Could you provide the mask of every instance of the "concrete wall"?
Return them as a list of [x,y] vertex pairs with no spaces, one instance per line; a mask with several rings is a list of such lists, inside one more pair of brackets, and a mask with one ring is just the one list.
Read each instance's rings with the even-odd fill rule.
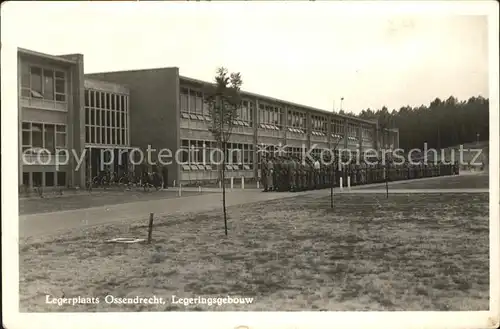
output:
[[[62,56],[60,56],[74,61],[77,63],[70,73],[69,80],[68,97],[72,101],[68,103],[70,109],[69,114],[69,121],[72,123],[71,128],[68,132],[68,140],[72,139],[71,145],[80,157],[84,150],[85,146],[85,121],[84,98],[85,83],[84,80],[84,59],[82,54],[71,54]],[[77,171],[72,169],[69,178],[71,186],[80,186],[81,188],[85,188],[86,176],[86,167],[84,161]],[[76,168],[77,164],[74,156],[70,156],[70,168]]]
[[[81,150],[84,137],[82,128],[84,123],[79,121],[81,113],[83,113],[83,98],[80,99],[79,94],[83,87],[83,55],[79,54],[64,56],[54,56],[20,49],[18,52],[18,95],[19,99],[18,106],[18,127],[19,131],[18,138],[19,156],[18,160],[19,176],[19,184],[22,184],[23,172],[56,172],[56,167],[53,165],[34,165],[23,164],[22,155],[22,122],[26,121],[55,124],[65,124],[67,131],[67,149],[72,149]],[[21,97],[21,74],[23,65],[34,65],[43,68],[55,69],[66,73],[66,103],[57,103],[53,101],[32,98],[28,99]],[[71,187],[84,183],[84,172],[75,173],[73,169],[76,166],[73,160],[69,165],[60,167],[59,171],[66,171],[66,186]]]
[[[159,69],[114,72],[87,74],[87,78],[106,81],[126,86],[130,91],[130,102],[129,106],[130,116],[130,129],[131,147],[139,147],[145,154],[149,144],[154,149],[168,148],[174,152],[178,149],[180,143],[179,134],[179,72],[178,68],[163,68]],[[168,180],[169,184],[178,179],[179,169],[173,162],[167,166],[169,173]],[[152,159],[157,161],[157,152],[152,152]]]

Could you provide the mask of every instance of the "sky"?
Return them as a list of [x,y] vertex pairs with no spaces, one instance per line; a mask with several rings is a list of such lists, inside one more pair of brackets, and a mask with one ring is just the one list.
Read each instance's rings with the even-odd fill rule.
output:
[[178,66],[181,75],[212,82],[217,67],[222,66],[241,73],[243,78],[243,90],[328,110],[341,108],[357,113],[366,108],[376,109],[387,106],[390,110],[408,105],[417,106],[428,104],[437,97],[445,99],[452,95],[460,99],[478,96],[488,97],[488,27],[486,16],[458,15],[442,12],[438,14],[422,10],[399,12],[381,10],[377,7],[357,7],[336,3],[307,2],[295,3],[259,2],[229,3],[203,2],[175,3],[104,3],[90,2],[53,3],[49,2],[12,2],[2,6],[2,42],[14,42],[16,46],[55,55],[71,53],[84,53],[85,73]]

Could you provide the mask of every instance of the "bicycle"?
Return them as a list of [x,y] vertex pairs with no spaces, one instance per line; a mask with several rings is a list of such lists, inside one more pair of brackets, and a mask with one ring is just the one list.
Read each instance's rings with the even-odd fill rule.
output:
[[118,186],[122,187],[124,191],[125,190],[130,190],[131,187],[134,187],[138,185],[136,177],[134,173],[126,173],[128,174],[123,174],[118,180]]
[[40,185],[34,185],[34,190],[40,198],[44,198],[43,191],[43,187]]

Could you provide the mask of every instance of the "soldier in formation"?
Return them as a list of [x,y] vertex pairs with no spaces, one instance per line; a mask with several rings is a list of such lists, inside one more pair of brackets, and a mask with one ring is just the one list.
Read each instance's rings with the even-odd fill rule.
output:
[[345,187],[349,176],[351,186],[385,182],[386,178],[390,181],[404,180],[449,175],[458,175],[459,167],[456,163],[450,164],[445,164],[441,162],[434,164],[404,162],[400,164],[389,161],[384,164],[380,161],[369,163],[362,161],[358,164],[353,162],[343,165],[326,158],[322,161],[318,158],[305,160],[292,156],[268,156],[261,161],[261,175],[264,191],[289,191],[294,192],[328,188],[333,185],[338,188],[341,176]]

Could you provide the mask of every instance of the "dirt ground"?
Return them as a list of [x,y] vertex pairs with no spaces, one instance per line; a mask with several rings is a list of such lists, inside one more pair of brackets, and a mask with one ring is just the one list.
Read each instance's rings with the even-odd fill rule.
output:
[[[30,238],[20,241],[20,311],[173,311],[196,310],[281,311],[316,310],[341,311],[384,310],[388,311],[447,310],[486,310],[489,306],[489,248],[488,193],[480,194],[411,194],[391,195],[387,200],[383,194],[354,194],[335,195],[335,210],[330,209],[330,197],[303,196],[229,208],[229,237],[224,236],[221,211],[198,214],[184,214],[155,219],[153,244],[113,244],[104,242],[113,237],[147,237],[147,223],[118,224],[70,231],[65,234]],[[246,305],[230,304],[218,306],[202,304],[186,306],[171,303],[171,295],[182,297],[252,297],[254,302]],[[134,304],[120,305],[104,303],[104,296],[109,294],[117,297],[158,296],[167,300],[165,304],[153,305]],[[45,303],[47,294],[53,297],[100,297],[100,304],[58,306]]]

